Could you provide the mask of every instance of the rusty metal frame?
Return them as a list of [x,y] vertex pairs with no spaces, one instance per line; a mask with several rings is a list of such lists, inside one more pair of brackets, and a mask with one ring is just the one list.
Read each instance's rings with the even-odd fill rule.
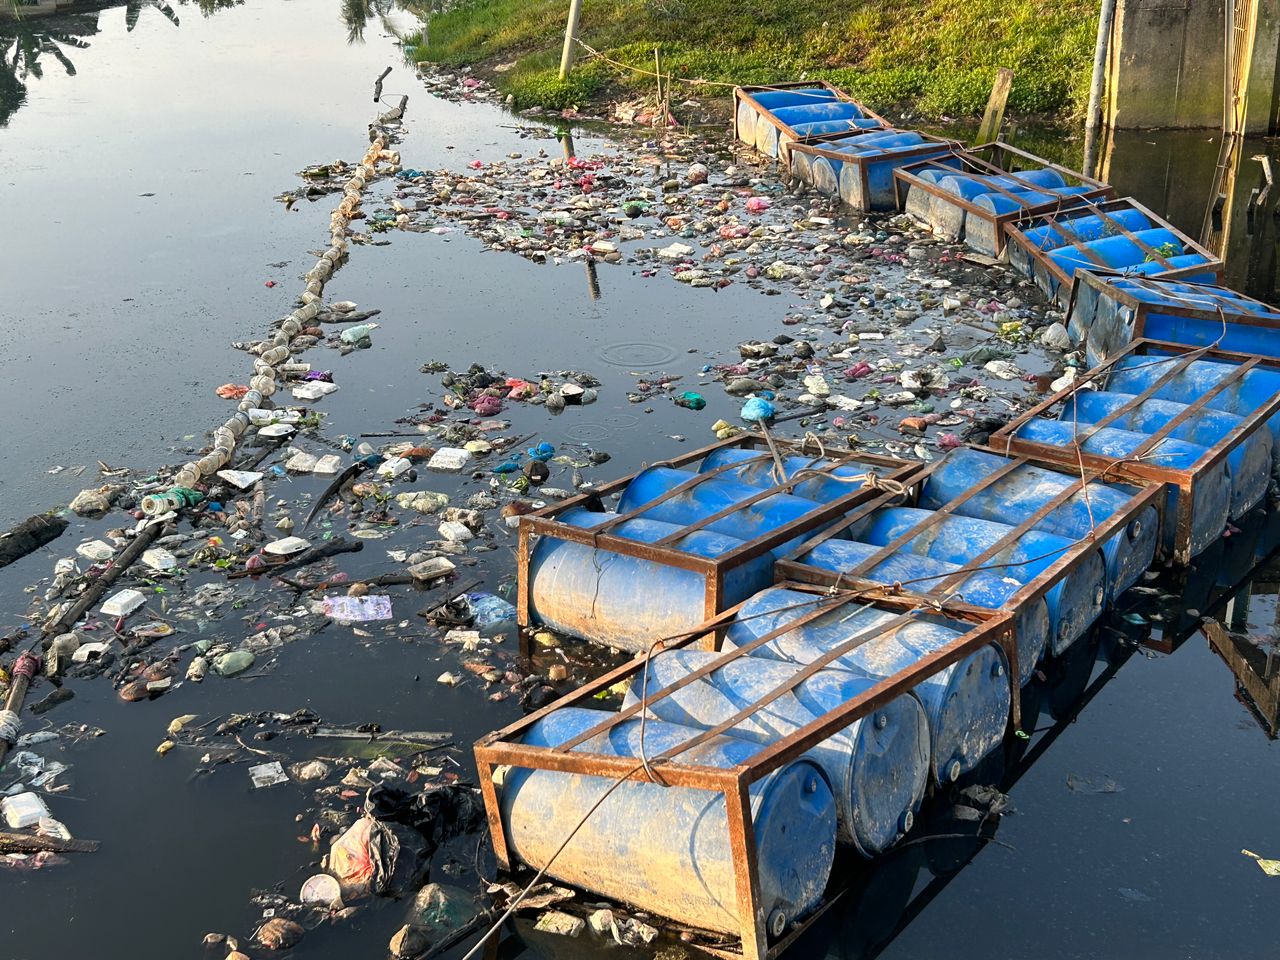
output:
[[760,104],[753,95],[756,91],[761,93],[818,88],[835,92],[834,100],[851,103],[858,107],[866,117],[878,121],[881,130],[891,128],[892,124],[886,119],[868,108],[843,90],[824,80],[814,81],[789,81],[766,85],[747,85],[734,87],[733,126],[733,139],[740,142],[737,115],[740,100],[748,102],[757,115],[757,123],[761,119],[766,120],[779,131],[779,161],[786,163],[786,158],[782,156],[782,136],[788,136],[792,142],[800,140],[793,129],[777,119],[770,109]]
[[[1196,463],[1183,469],[1131,459],[1151,452],[1182,423],[1205,407],[1209,400],[1240,380],[1248,371],[1263,366],[1280,367],[1280,360],[1255,357],[1142,339],[1132,341],[1115,356],[1054,393],[992,434],[988,442],[993,449],[1055,462],[1069,468],[1083,466],[1126,483],[1166,484],[1180,491],[1174,536],[1174,559],[1186,565],[1191,559],[1193,488],[1203,474],[1212,469],[1280,411],[1280,392],[1242,419],[1242,423],[1208,449]],[[1122,407],[1094,423],[1082,424],[1073,442],[1062,447],[1020,438],[1016,432],[1030,420],[1041,416],[1072,396],[1083,384],[1091,381],[1105,385],[1114,366],[1130,355],[1151,357],[1153,363],[1169,363],[1170,370]],[[1125,458],[1110,457],[1085,451],[1080,443],[1154,396],[1166,380],[1198,359],[1225,361],[1236,366],[1232,374],[1194,400]]]
[[[955,152],[954,156],[961,161],[961,167],[953,168],[934,159],[898,168],[894,173],[894,180],[897,208],[904,211],[907,192],[912,188],[918,189],[992,225],[997,256],[1001,255],[1006,242],[1005,225],[1044,214],[1052,214],[1095,200],[1114,198],[1114,188],[1110,185],[1064,166],[1022,150],[1002,141],[995,142]],[[1006,189],[993,187],[993,191],[1017,202],[1021,209],[1003,214],[997,214],[978,208],[973,202],[942,190],[935,184],[921,179],[919,174],[930,169],[944,169],[953,174],[981,177],[994,176],[1012,177],[1016,182],[1018,173],[1028,172],[1026,167],[1020,170],[1010,169],[1015,164],[1028,164],[1040,169],[1052,169],[1061,174],[1069,185],[1091,187],[1087,193],[1062,197],[1055,201],[1030,205]],[[1040,192],[1048,192],[1044,186],[1026,183],[1027,188]]]
[[[788,143],[788,152],[797,151],[805,154],[856,166],[861,180],[863,198],[870,198],[870,188],[868,167],[872,164],[889,160],[909,162],[921,157],[937,157],[940,150],[946,150],[946,156],[960,155],[964,148],[959,141],[938,137],[918,131],[909,131],[917,133],[928,142],[910,150],[874,157],[854,156],[826,147],[826,143],[856,135],[852,131],[818,135],[797,139]],[[894,200],[896,209],[902,210],[901,199],[895,188]],[[861,131],[867,133],[888,132],[887,129]],[[860,212],[872,212],[869,206]],[[837,196],[840,196],[837,184]]]
[[[804,559],[811,551],[878,510],[904,504],[904,498],[889,493],[859,507],[838,525],[824,530],[774,565],[776,577],[832,588],[852,588],[879,601],[897,599],[913,604],[943,604],[950,611],[991,615],[991,608],[974,608],[954,596],[955,589],[974,572],[957,572],[940,580],[935,586],[907,590],[901,583],[870,579],[869,572],[913,539],[933,529],[962,504],[1024,464],[1064,473],[1056,463],[1039,458],[1001,454],[1008,460],[1005,466],[980,480],[852,570],[842,573],[813,566]],[[1077,569],[1089,556],[1151,506],[1163,516],[1165,493],[1162,485],[1149,484],[1130,499],[1127,506],[1096,526],[1092,539],[1078,541],[1035,578],[1015,592],[999,610],[1015,619],[1028,605],[1042,598],[1054,585]],[[1017,543],[1043,519],[1080,491],[1086,482],[1101,482],[1099,471],[1087,469],[1082,477],[1077,471],[1071,484],[1025,520],[1011,525],[1013,529],[990,548],[976,554],[970,565],[978,568]],[[908,506],[915,506],[925,483],[947,461],[939,460],[927,465],[914,477]],[[1016,644],[1007,652],[1013,677],[1020,675]],[[1001,453],[987,448],[974,447],[985,453]]]
[[[1132,276],[1124,270],[1099,263],[1088,268],[1077,267],[1070,276],[1048,257],[1049,253],[1067,246],[1083,249],[1082,241],[1074,240],[1048,251],[1029,240],[1025,231],[1043,226],[1055,228],[1061,234],[1074,236],[1053,213],[1005,224],[1006,252],[1013,246],[1024,252],[1030,261],[1030,277],[1040,284],[1045,274],[1058,282],[1057,292],[1048,294],[1065,305],[1073,289],[1075,277],[1084,272],[1115,276]],[[1076,218],[1096,215],[1111,221],[1110,214],[1122,209],[1135,209],[1149,220],[1176,235],[1186,251],[1196,252],[1205,258],[1205,263],[1163,270],[1143,276],[1149,279],[1180,279],[1207,273],[1214,274],[1215,283],[1220,283],[1225,265],[1219,257],[1131,197],[1097,202],[1086,202],[1062,211],[1063,215]],[[1119,235],[1129,237],[1152,261],[1168,266],[1163,257],[1117,222],[1113,222]],[[1047,283],[1042,287],[1048,293]]]
[[[787,493],[812,476],[800,477],[763,490],[728,510],[682,527],[678,533],[654,544],[635,541],[610,533],[610,529],[726,471],[728,467],[702,474],[598,528],[580,528],[557,520],[566,511],[585,504],[590,496],[603,496],[622,491],[642,470],[522,517],[518,529],[517,558],[517,623],[523,627],[531,626],[530,564],[534,536],[545,536],[591,546],[600,550],[696,573],[705,579],[704,619],[709,619],[722,611],[724,582],[729,572],[767,553],[779,545],[837,519],[848,510],[877,495],[877,491],[864,485],[786,524],[743,543],[741,547],[711,559],[681,551],[669,543],[705,527],[723,514],[736,512],[776,494]],[[907,482],[922,464],[854,451],[825,451],[825,458],[834,462],[830,469],[841,466],[867,467],[897,481]],[[767,439],[761,434],[747,433],[646,466],[679,467],[694,463],[724,448],[759,449],[762,459],[770,458]],[[770,438],[783,454],[804,455],[813,448],[800,441]]]
[[[1280,311],[1260,301],[1249,298],[1242,302],[1255,304],[1266,312],[1243,312],[1240,296],[1222,297],[1217,291],[1230,289],[1219,285],[1196,284],[1206,299],[1212,298],[1221,307],[1209,306],[1200,307],[1139,299],[1127,290],[1113,285],[1111,280],[1124,279],[1164,296],[1179,297],[1183,295],[1166,290],[1160,281],[1138,276],[1118,277],[1114,275],[1096,274],[1086,271],[1080,278],[1080,282],[1098,291],[1100,296],[1113,300],[1132,312],[1130,335],[1133,340],[1146,339],[1145,326],[1147,314],[1157,313],[1221,324],[1224,318],[1228,325],[1252,326],[1268,328],[1280,328]],[[1069,320],[1076,301],[1076,292],[1073,288],[1072,301],[1068,306],[1067,319]]]
[[[744,763],[728,769],[673,761],[678,755],[731,727],[849,651],[921,615],[935,614],[932,607],[905,610],[894,620],[857,633],[810,664],[801,666],[796,675],[728,720],[641,764],[634,758],[574,749],[639,712],[644,701],[614,713],[601,711],[601,724],[556,747],[537,747],[518,742],[521,735],[542,718],[561,708],[590,702],[595,695],[642,671],[646,658],[642,655],[590,682],[549,705],[477,741],[474,751],[496,857],[501,867],[510,870],[515,859],[506,837],[494,774],[496,767],[509,766],[686,787],[724,794],[734,874],[742,953],[699,948],[742,960],[773,960],[794,937],[789,936],[770,947],[763,914],[749,791],[752,784],[801,757],[814,746],[981,647],[994,642],[1006,648],[1014,643],[1010,616],[986,611],[988,617],[954,640],[795,731],[766,746]],[[722,653],[716,660],[646,697],[646,703],[659,699],[770,641],[855,599],[855,593],[829,591],[806,583],[782,585],[815,596],[814,609],[734,650]],[[740,603],[660,648],[675,649],[704,639],[714,642],[720,628],[739,611]],[[1017,677],[1009,671],[1012,702],[1018,702]],[[803,924],[807,925],[824,911],[821,906]]]

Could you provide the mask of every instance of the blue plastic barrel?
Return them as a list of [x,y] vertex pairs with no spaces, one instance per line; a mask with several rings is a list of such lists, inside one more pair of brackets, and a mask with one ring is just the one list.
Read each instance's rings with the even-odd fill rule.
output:
[[[818,191],[831,196],[840,195],[840,172],[844,165],[844,160],[811,152],[803,146],[792,150],[792,169],[795,175]],[[856,156],[868,155],[895,146],[916,147],[925,142],[923,137],[917,133],[894,130],[885,130],[812,144],[813,148]]]
[[[548,875],[568,884],[701,928],[728,933],[739,932],[733,855],[729,847],[724,795],[716,792],[633,781],[623,782],[601,801],[615,778],[513,768],[507,770],[499,791],[506,839],[517,856],[534,869],[549,865]],[[772,773],[749,787],[760,882],[760,905],[771,925],[800,919],[819,903],[831,871],[837,826],[835,800],[822,772],[811,760],[798,760]],[[523,741],[534,746],[557,746],[598,724],[607,714],[594,710],[562,708],[537,721]],[[720,736],[678,757],[683,762],[727,769],[748,761],[762,746],[737,738]],[[640,722],[630,719],[574,750],[639,758]],[[651,720],[645,730],[645,754],[653,757],[690,739],[700,731]],[[583,825],[552,863],[552,857],[579,821]]]
[[[540,538],[531,554],[528,578],[531,611],[538,621],[560,632],[617,648],[643,652],[657,639],[676,635],[706,620],[706,579],[698,573],[546,536]],[[723,589],[725,606],[740,602],[772,581],[772,557],[765,555],[726,571]],[[712,531],[695,531],[676,543],[672,548],[702,557],[713,558],[741,547],[743,541]],[[649,520],[630,520],[609,531],[622,538],[649,544],[677,532],[679,527]],[[573,509],[557,518],[570,526],[592,528],[615,518],[616,514]]]
[[[1011,706],[1005,654],[997,645],[987,645],[914,687],[929,720],[931,743],[931,771],[937,783],[951,782],[974,767],[1001,742]],[[948,626],[922,618],[891,629],[885,625],[898,616],[890,612],[850,602],[754,649],[752,655],[808,664],[851,638],[877,628],[883,632],[838,658],[832,665],[876,680],[888,678],[958,638],[966,628],[961,623]],[[725,648],[737,648],[811,614],[815,595],[772,587],[752,597],[742,607],[724,639]]]
[[[1273,446],[1270,431],[1260,430],[1240,442],[1227,454],[1226,463],[1231,489],[1230,518],[1238,519],[1263,498],[1271,477]],[[1220,411],[1201,409],[1188,416],[1169,433],[1170,437],[1208,448],[1222,441],[1241,426],[1243,419]],[[1135,399],[1134,395],[1105,391],[1082,390],[1066,401],[1059,419],[1066,422],[1094,423],[1109,416]],[[1156,432],[1189,409],[1187,404],[1151,397],[1111,423],[1112,427],[1148,434]]]
[[[975,175],[959,170],[954,174],[931,178],[931,182],[949,195],[930,195],[921,190],[918,198],[908,197],[907,211],[930,225],[935,235],[953,239],[963,238],[969,247],[994,256],[1002,249],[1004,241],[1003,227],[997,228],[993,222],[969,217],[968,211],[951,198],[956,197],[974,204],[986,195],[999,196],[1005,205],[1013,202],[998,192],[997,188],[1006,192],[1035,193],[1019,185],[1012,176]],[[1045,169],[1017,175],[1025,182],[1038,183],[1047,188],[1063,186],[1064,181],[1056,171]]]
[[1123,267],[1124,274],[1129,276],[1156,277],[1172,271],[1182,271],[1192,267],[1203,266],[1204,271],[1191,274],[1183,274],[1187,280],[1198,282],[1211,282],[1218,278],[1216,270],[1210,268],[1210,261],[1201,254],[1192,252],[1164,258],[1166,262],[1162,264],[1154,260],[1145,260]]
[[[752,92],[750,101],[743,96],[737,103],[737,139],[755,147],[756,128],[762,124],[770,128],[771,124],[760,116],[760,111],[812,104],[836,100],[836,92],[823,87],[811,87],[804,90],[781,90]],[[777,141],[777,132],[773,133],[775,144]]]
[[1122,235],[1118,227],[1134,232],[1151,228],[1151,222],[1143,213],[1135,209],[1118,209],[1107,213],[1106,219],[1100,215],[1059,215],[1050,220],[1043,220],[1040,225],[1027,228],[1023,234],[1032,246],[1042,250],[1055,249],[1066,245]]
[[1280,357],[1280,338],[1275,334],[1280,327],[1280,313],[1270,319],[1274,326],[1260,326],[1229,322],[1224,327],[1220,319],[1207,320],[1170,315],[1154,311],[1146,314],[1143,334],[1145,338],[1197,347],[1212,347],[1223,351],[1268,357]]
[[[869,468],[854,464],[838,466],[832,469],[832,460],[816,457],[790,456],[783,458],[784,475],[787,480],[800,477],[790,493],[805,499],[827,503],[862,489],[864,476]],[[776,466],[771,457],[761,458],[760,452],[741,448],[721,448],[706,456],[699,466],[699,473],[712,471],[731,463],[741,463],[740,467],[724,472],[721,477],[761,490],[771,488],[781,481],[775,476]],[[830,475],[823,476],[817,472],[824,470]]]
[[[959,515],[1014,524],[1024,523],[1075,483],[1079,478],[1025,463],[964,501],[955,511]],[[1149,505],[1135,518],[1100,545],[1107,561],[1108,603],[1142,578],[1153,562],[1160,528],[1158,511]],[[1128,507],[1137,491],[1124,485],[1090,482],[1087,496],[1080,490],[1036,522],[1036,529],[1074,540],[1086,539],[1096,526]],[[919,500],[921,506],[935,510],[961,497],[972,487],[1008,465],[1007,458],[966,447],[953,450],[926,479]]]
[[[1089,550],[1076,568],[1060,577],[1044,595],[1050,618],[1050,649],[1058,655],[1083,635],[1102,611],[1106,591],[1104,559],[1098,550]],[[960,516],[941,516],[933,527],[906,543],[901,549],[963,566],[1009,535],[1015,528],[1006,524]],[[981,565],[1023,583],[1031,583],[1073,549],[1076,541],[1038,530],[1025,532],[1015,543]],[[887,545],[933,515],[933,511],[918,508],[897,507],[881,509],[850,527],[850,538],[881,546]]]
[[788,138],[785,134],[780,137],[779,144],[804,138],[837,133],[845,131],[874,130],[882,128],[881,121],[868,117],[853,117],[845,119],[831,119],[793,124],[791,128],[792,136]]
[[[646,510],[641,518],[679,525],[690,524],[758,495],[757,489],[717,477],[709,479]],[[775,494],[712,522],[706,529],[745,541],[754,540],[817,509],[819,504],[796,496]],[[624,491],[618,505],[618,513],[630,513],[695,477],[691,472],[664,467],[654,467],[637,474]],[[774,548],[773,554],[780,558],[801,544],[811,533]]]
[[973,200],[981,196],[992,194],[998,195],[999,190],[1011,191],[1025,189],[1027,184],[1043,187],[1065,187],[1065,180],[1058,172],[1049,168],[1022,172],[1009,176],[956,174],[942,178],[937,182],[940,189],[966,200]]
[[[1269,402],[1280,390],[1280,372],[1272,368],[1257,368],[1247,372],[1235,383],[1208,399],[1205,406],[1246,418]],[[1218,361],[1194,360],[1153,393],[1158,398],[1179,401],[1202,396],[1231,375],[1238,368],[1234,364]],[[1172,365],[1180,360],[1171,356],[1166,363],[1153,356],[1130,356],[1121,359],[1112,369],[1108,382],[1109,389],[1129,393],[1140,393],[1169,373]],[[1273,450],[1280,451],[1280,413],[1267,420],[1273,436]]]
[[1023,189],[1010,190],[1006,193],[987,193],[973,198],[974,206],[995,216],[1018,212],[1033,207],[1088,193],[1092,188],[1085,186],[1075,186],[1042,191]]
[[789,127],[797,123],[806,123],[829,120],[845,120],[861,118],[866,115],[855,102],[845,100],[827,100],[814,103],[797,104],[771,108],[772,115],[780,122]]
[[[1077,269],[1096,269],[1100,267],[1118,269],[1135,266],[1144,262],[1155,263],[1158,269],[1166,269],[1154,260],[1147,260],[1149,255],[1137,241],[1154,250],[1160,251],[1162,257],[1167,261],[1184,254],[1182,243],[1176,234],[1164,228],[1156,227],[1149,229],[1134,231],[1131,238],[1123,235],[1103,237],[1080,244],[1081,249],[1073,245],[1065,245],[1049,252],[1049,258],[1070,275]],[[1170,252],[1161,251],[1162,247]]]
[[827,100],[772,109],[769,114],[788,129],[781,130],[765,116],[758,118],[755,125],[755,146],[762,153],[771,157],[779,156],[782,136],[792,138],[803,135],[793,125],[806,126],[808,136],[818,132],[814,125],[824,126],[824,132],[834,132],[844,129],[855,129],[859,121],[868,120],[871,126],[879,126],[878,122],[866,117],[857,104],[847,100]]
[[1075,198],[1089,192],[1091,188],[1083,186],[1048,189],[1044,191],[1026,190],[1012,190],[1009,194],[989,193],[974,198],[971,202],[975,208],[988,214],[988,219],[978,216],[970,216],[958,207],[953,207],[951,211],[944,210],[945,200],[937,198],[932,216],[934,222],[941,222],[946,235],[959,236],[961,223],[965,242],[969,248],[989,256],[997,256],[1003,250],[1005,239],[1004,226],[996,223],[995,218],[1011,214],[1018,214],[1030,208],[1047,204],[1071,206]]
[[[1228,519],[1232,489],[1225,462],[1220,462],[1200,476],[1192,491],[1190,510],[1192,527],[1190,543],[1191,556],[1196,555],[1215,541],[1222,533]],[[1096,431],[1082,443],[1085,452],[1115,459],[1127,458],[1150,440],[1147,434],[1106,427]],[[1206,447],[1164,437],[1155,447],[1142,455],[1148,465],[1188,470],[1209,452]],[[1070,446],[1078,435],[1077,426],[1068,422],[1032,418],[1017,428],[1017,436],[1035,442],[1062,447]],[[1166,518],[1177,517],[1182,505],[1182,498],[1176,487],[1169,485]],[[1177,523],[1165,522],[1163,531],[1166,548],[1174,545],[1177,532]]]
[[[1145,313],[1143,337],[1192,346],[1210,346],[1221,341],[1221,349],[1265,356],[1274,355],[1277,348],[1269,327],[1280,324],[1280,312],[1221,286],[1164,279],[1149,280],[1130,276],[1116,276],[1081,285],[1076,292],[1067,326],[1073,340],[1085,345],[1088,364],[1093,368],[1113,358],[1133,339],[1136,329],[1136,310],[1118,298],[1122,293],[1139,301]],[[1211,314],[1207,318],[1184,317],[1162,312],[1163,307],[1187,308]],[[1233,318],[1257,317],[1268,322],[1262,327],[1232,322]]]
[[951,156],[951,145],[926,140],[922,137],[918,143],[887,144],[880,148],[869,148],[855,155],[861,157],[860,164],[844,163],[839,172],[840,198],[856,211],[883,211],[896,209],[897,205],[894,171],[900,167],[927,159]]
[[[906,590],[925,593],[941,586],[961,569],[961,565],[902,551],[877,564],[869,571],[859,575],[864,579],[889,585],[901,582]],[[1025,604],[1015,619],[1019,666],[1019,684],[1023,685],[1030,680],[1046,648],[1050,631],[1050,618],[1044,598]],[[974,606],[998,610],[1006,609],[1011,597],[1023,587],[1022,583],[997,571],[980,571],[962,576],[958,583],[946,589],[946,595]],[[817,568],[839,573],[853,570],[879,552],[881,548],[856,541],[830,540],[820,545],[803,557],[802,562]]]
[[[835,794],[841,837],[868,858],[886,849],[910,828],[928,780],[930,752],[928,720],[918,700],[909,693],[894,700],[809,750],[808,757],[821,766]],[[799,666],[759,657],[744,656],[648,705],[650,715],[669,722],[705,729],[715,727],[793,678]],[[736,725],[727,734],[764,744],[780,740],[866,691],[876,682],[843,670],[823,669]],[[721,657],[716,653],[683,649],[662,653],[649,661],[647,690],[650,696]],[[638,673],[623,705],[630,706],[639,701],[644,678]]]
[[810,105],[826,101],[837,100],[837,91],[823,87],[810,87],[787,90],[772,90],[750,91],[751,98],[762,108],[773,110],[795,106]]

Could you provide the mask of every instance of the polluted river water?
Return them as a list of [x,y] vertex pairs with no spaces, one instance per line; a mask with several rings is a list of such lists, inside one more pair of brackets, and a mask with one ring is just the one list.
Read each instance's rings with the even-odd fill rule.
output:
[[[185,462],[233,406],[213,392],[222,383],[245,383],[250,358],[226,344],[261,337],[270,320],[289,311],[338,196],[276,203],[279,194],[302,191],[298,170],[364,152],[373,78],[393,64],[386,91],[411,96],[399,148],[406,168],[461,171],[562,149],[550,125],[514,116],[489,103],[433,98],[406,66],[388,28],[412,18],[318,0],[68,9],[53,17],[0,23],[3,66],[0,195],[7,222],[0,282],[0,392],[8,440],[0,456],[0,518],[7,524],[99,484],[97,460],[145,475],[160,465]],[[1012,807],[979,823],[962,810],[933,810],[919,837],[858,874],[851,901],[795,948],[794,956],[869,957],[974,957],[1240,957],[1272,948],[1262,917],[1276,884],[1241,849],[1280,858],[1280,828],[1271,812],[1280,779],[1270,721],[1236,698],[1237,680],[1209,641],[1229,650],[1274,638],[1280,576],[1264,568],[1221,597],[1214,578],[1231,567],[1230,541],[1210,549],[1186,578],[1151,581],[1173,597],[1130,599],[1044,702],[1019,767],[991,774]],[[197,616],[188,602],[193,584],[225,584],[207,563],[184,584],[160,580],[149,609],[195,640],[220,641],[296,624],[300,636],[239,677],[192,682],[149,702],[123,702],[105,677],[67,680],[75,697],[25,724],[64,733],[43,755],[71,765],[47,803],[75,836],[102,840],[98,852],[2,878],[6,956],[225,956],[226,945],[201,946],[207,932],[231,933],[252,957],[269,955],[249,935],[316,870],[333,832],[317,847],[309,836],[329,808],[360,804],[331,779],[327,797],[300,781],[254,790],[247,769],[281,754],[291,764],[344,754],[272,722],[246,724],[238,738],[211,734],[232,715],[310,711],[330,725],[448,733],[453,746],[433,752],[423,767],[472,779],[469,743],[521,714],[518,696],[498,701],[422,616],[412,594],[397,594],[391,623],[320,628],[297,595],[248,579],[233,581],[235,598]],[[488,249],[469,233],[489,226],[440,218],[436,233],[375,232],[328,285],[326,296],[381,310],[369,350],[303,353],[316,368],[331,368],[341,391],[321,402],[325,436],[415,432],[422,406],[439,409],[443,365],[464,373],[473,362],[515,376],[578,370],[599,381],[597,402],[560,415],[517,404],[503,411],[522,447],[548,441],[581,466],[551,463],[559,487],[577,470],[598,483],[709,440],[715,417],[733,418],[740,402],[699,378],[704,366],[737,361],[736,343],[800,331],[779,321],[808,307],[790,289],[771,297],[742,282],[715,291],[673,283],[661,262],[543,264]],[[1218,149],[1199,134],[1120,136],[1109,156],[1109,179],[1198,237]],[[58,557],[124,523],[118,510],[100,521],[75,518],[63,539],[0,572],[0,628],[18,628]],[[300,957],[382,956],[406,904],[368,901],[354,916],[310,930],[291,954]],[[1273,300],[1274,246],[1269,209],[1253,218],[1253,235],[1234,205],[1229,274],[1256,295]],[[434,859],[430,879],[478,892],[495,869],[481,834],[452,841]],[[498,950],[503,957],[615,955],[615,947],[589,933],[574,941],[531,931],[531,912]],[[436,535],[435,516],[335,561],[352,578],[402,568],[387,556]],[[512,537],[497,535],[495,551],[464,556],[487,591],[510,585]],[[568,644],[538,653],[529,674],[589,676],[590,654]],[[708,396],[705,411],[681,409],[660,389],[633,404],[626,395],[667,375]],[[291,475],[273,482],[268,499],[312,504],[329,478]],[[651,144],[578,133],[577,156],[655,153]],[[173,718],[192,714],[211,726],[158,756]],[[9,67],[15,49],[40,50],[41,75]],[[487,658],[507,671],[521,669],[510,639]],[[371,183],[368,210],[384,212],[391,195],[384,180]],[[867,438],[899,443],[896,413]],[[441,489],[442,478],[426,473],[408,489]],[[1233,190],[1246,196],[1255,173],[1244,166]],[[321,517],[311,531],[339,534],[344,524]],[[1169,653],[1132,646],[1154,634]],[[82,725],[105,731],[101,737],[69,735]],[[73,76],[48,45],[74,63]]]

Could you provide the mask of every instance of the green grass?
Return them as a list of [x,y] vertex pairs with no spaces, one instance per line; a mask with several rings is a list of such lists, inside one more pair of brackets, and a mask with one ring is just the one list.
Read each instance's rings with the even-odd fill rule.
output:
[[[801,78],[829,79],[878,109],[909,104],[925,117],[964,116],[982,112],[998,66],[1012,67],[1016,74],[1008,108],[1014,113],[1080,114],[1087,96],[1098,0],[773,0],[584,0],[580,36],[585,42],[621,63],[652,70],[654,46],[661,46],[665,70],[683,78],[736,83],[764,83]],[[453,66],[515,62],[514,68],[491,75],[496,85],[520,105],[564,107],[582,104],[607,86],[651,92],[654,78],[581,58],[569,82],[556,77],[568,0],[460,0],[444,12],[431,14],[423,34],[411,40],[415,59]],[[693,86],[686,95],[707,95]]]

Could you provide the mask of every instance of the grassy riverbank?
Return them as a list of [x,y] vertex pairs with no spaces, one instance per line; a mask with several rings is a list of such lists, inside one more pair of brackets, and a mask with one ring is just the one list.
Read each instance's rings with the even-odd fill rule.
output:
[[[802,77],[829,79],[879,109],[906,105],[926,117],[958,117],[982,112],[997,66],[1011,66],[1017,73],[1009,104],[1011,112],[1071,115],[1081,111],[1086,100],[1098,0],[825,0],[584,0],[580,37],[615,61],[652,71],[654,46],[661,46],[665,70],[680,78],[737,83],[765,83]],[[453,66],[472,65],[522,106],[566,107],[586,104],[603,95],[652,91],[654,78],[583,56],[568,82],[555,75],[569,0],[459,0],[445,12],[432,14],[422,35],[413,39],[415,59]],[[707,97],[713,88],[688,87],[683,96]]]

